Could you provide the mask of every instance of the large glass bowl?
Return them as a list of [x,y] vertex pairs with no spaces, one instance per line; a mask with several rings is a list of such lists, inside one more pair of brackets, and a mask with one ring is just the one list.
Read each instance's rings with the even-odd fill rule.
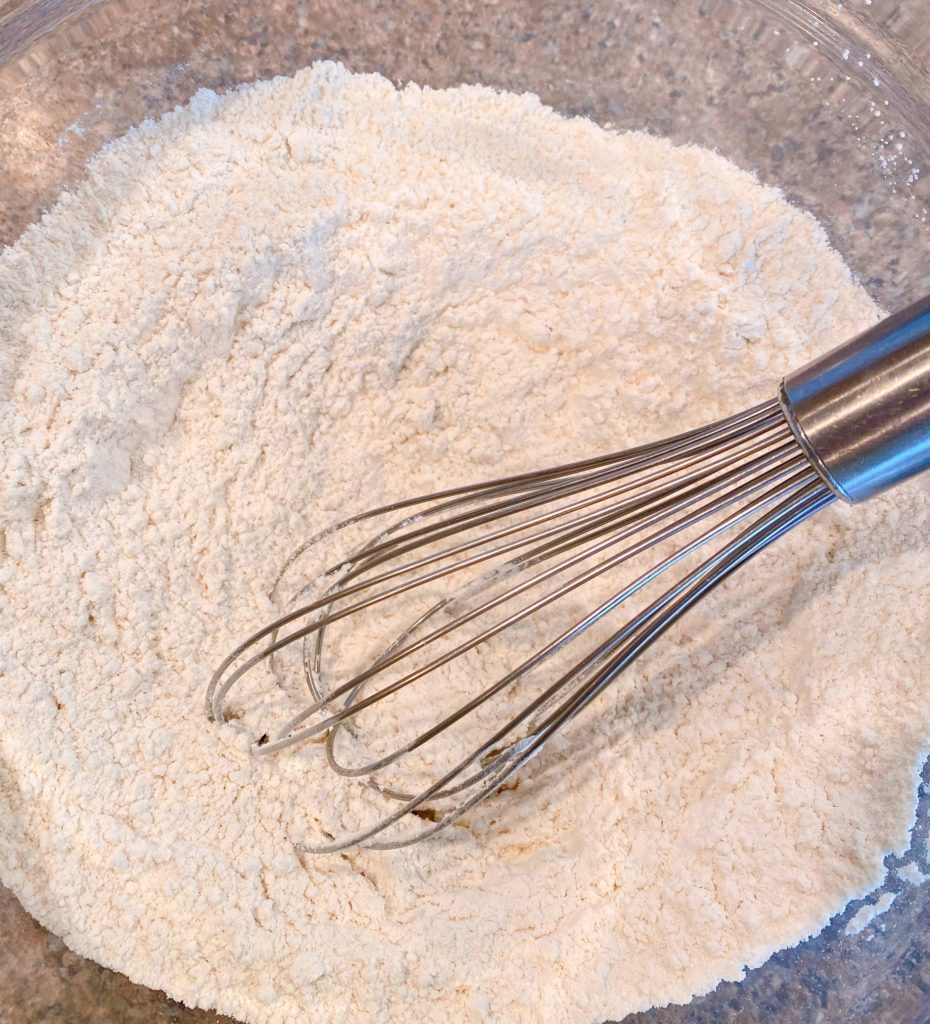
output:
[[[930,291],[930,19],[925,0],[489,0],[189,0],[115,0],[0,0],[0,244],[12,242],[81,173],[90,154],[131,125],[182,103],[201,85],[223,90],[243,81],[289,73],[321,57],[341,60],[353,70],[377,70],[393,80],[446,86],[468,81],[533,93],[563,112],[584,114],[618,129],[634,128],[714,148],[815,214],[870,293],[888,309]],[[909,886],[891,871],[885,887],[899,893],[891,909],[858,935],[844,934],[856,902],[819,936],[691,1005],[635,1015],[629,1022],[791,1022],[907,1024],[930,1021],[930,886]],[[217,1021],[212,1014],[184,1010],[68,953],[26,920],[9,895],[0,895],[0,1019],[86,1023],[100,1020]],[[927,801],[923,800],[908,857],[926,869]]]

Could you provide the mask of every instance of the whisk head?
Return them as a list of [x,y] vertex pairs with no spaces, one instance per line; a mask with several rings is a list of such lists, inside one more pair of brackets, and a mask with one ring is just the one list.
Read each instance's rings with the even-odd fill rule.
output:
[[424,839],[455,823],[509,780],[676,620],[738,567],[835,498],[798,444],[775,399],[736,415],[659,442],[575,463],[444,491],[367,511],[301,544],[280,573],[273,592],[322,544],[371,524],[376,529],[327,570],[310,574],[293,596],[287,612],[236,647],[215,671],[206,694],[207,714],[223,723],[231,691],[248,673],[265,664],[282,678],[296,655],[308,692],[308,704],[254,748],[263,757],[309,741],[322,742],[332,771],[363,783],[379,797],[380,816],[326,842],[297,844],[303,852],[333,852],[353,847],[391,849]]

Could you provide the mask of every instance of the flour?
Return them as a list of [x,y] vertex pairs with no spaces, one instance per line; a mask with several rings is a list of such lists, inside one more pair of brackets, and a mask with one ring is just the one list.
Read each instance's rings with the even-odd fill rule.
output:
[[896,893],[886,892],[881,895],[873,902],[866,904],[857,911],[846,925],[845,934],[851,936],[859,934],[889,909],[896,899]]
[[191,1004],[212,1006],[249,1022],[599,1021],[703,992],[821,928],[835,911],[882,880],[884,853],[905,850],[915,811],[916,775],[930,730],[929,621],[921,604],[930,587],[930,489],[924,479],[860,509],[834,505],[716,591],[530,767],[498,821],[493,800],[453,835],[403,851],[298,859],[291,844],[345,807],[317,746],[263,760],[250,750],[251,718],[215,727],[202,715],[204,685],[228,647],[274,613],[265,593],[298,541],[352,511],[426,490],[574,459],[677,432],[772,396],[780,374],[874,322],[878,314],[813,220],[716,154],[558,117],[535,100],[468,87],[436,92],[322,65],[220,97],[206,91],[157,123],[145,122],[95,158],[87,179],[0,257],[3,597],[0,876],[35,916],[76,950]]
[[918,886],[930,881],[930,875],[920,870],[919,866],[913,862],[909,862],[895,869],[897,876],[903,881],[909,885]]

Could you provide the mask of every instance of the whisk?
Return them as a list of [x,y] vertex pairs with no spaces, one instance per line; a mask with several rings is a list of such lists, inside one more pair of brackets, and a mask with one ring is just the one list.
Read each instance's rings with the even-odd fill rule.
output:
[[[290,610],[237,646],[215,671],[206,694],[207,715],[215,722],[225,722],[230,691],[257,667],[297,651],[311,701],[272,735],[263,735],[254,748],[263,757],[312,740],[323,744],[328,765],[336,774],[364,782],[383,807],[376,821],[320,843],[298,843],[300,851],[323,853],[355,847],[391,849],[424,839],[459,821],[482,800],[495,793],[690,608],[768,545],[837,499],[862,501],[930,467],[930,301],[928,297],[783,379],[777,397],[723,420],[639,448],[400,501],[353,517],[299,546],[275,584],[321,544],[331,543],[347,530],[377,524],[367,539],[299,587]],[[350,637],[363,619],[366,634],[384,640],[362,664],[333,673],[333,629]],[[348,764],[338,744],[354,749],[366,714],[382,726],[381,750]],[[413,787],[385,779],[419,756]],[[492,644],[511,657],[500,671],[489,671],[484,663]],[[577,603],[597,585],[597,599],[579,613]],[[447,681],[455,665],[465,666],[455,686]],[[448,755],[437,769],[435,748]],[[539,622],[551,633],[540,643]]]

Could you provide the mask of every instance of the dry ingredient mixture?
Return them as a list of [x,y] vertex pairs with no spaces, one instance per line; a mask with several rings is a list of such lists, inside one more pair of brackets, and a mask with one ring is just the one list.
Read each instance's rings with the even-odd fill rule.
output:
[[834,912],[881,880],[884,852],[905,849],[915,808],[915,778],[930,731],[930,623],[918,598],[930,590],[930,485],[924,480],[857,510],[838,504],[769,551],[708,599],[533,766],[497,823],[493,801],[452,836],[398,852],[297,859],[291,847],[315,820],[341,816],[344,797],[315,747],[268,760],[254,757],[244,723],[209,725],[201,709],[205,681],[228,647],[274,611],[264,594],[291,548],[325,523],[389,498],[590,455],[688,428],[770,396],[780,373],[875,321],[878,312],[811,218],[714,153],[560,117],[535,100],[478,88],[402,89],[329,63],[223,96],[201,91],[186,108],[139,126],[94,159],[87,179],[0,257],[0,419],[2,434],[2,729],[0,733],[0,879],[75,950],[189,1003],[215,1007],[249,1022],[431,1021],[590,1022],[693,996],[819,929]]

